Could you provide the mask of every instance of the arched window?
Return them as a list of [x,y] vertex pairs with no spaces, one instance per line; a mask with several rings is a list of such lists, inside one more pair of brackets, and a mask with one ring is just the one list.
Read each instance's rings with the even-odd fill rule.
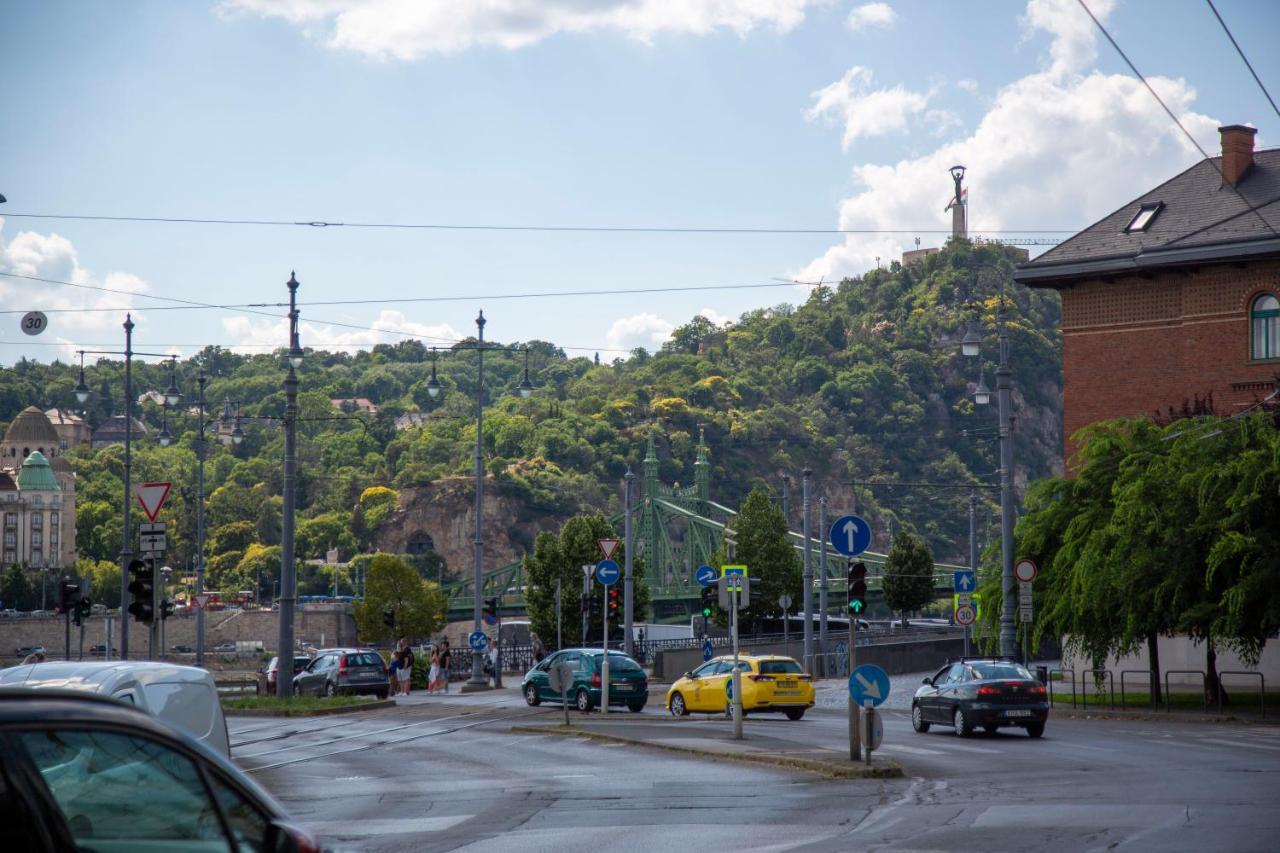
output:
[[1274,294],[1263,294],[1255,299],[1251,311],[1251,358],[1256,359],[1265,359],[1280,358],[1280,302]]

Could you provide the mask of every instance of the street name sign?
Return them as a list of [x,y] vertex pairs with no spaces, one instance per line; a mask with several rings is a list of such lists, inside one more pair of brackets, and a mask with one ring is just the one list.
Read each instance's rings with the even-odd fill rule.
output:
[[1026,583],[1031,583],[1038,576],[1038,569],[1035,563],[1029,559],[1023,559],[1014,564],[1014,573],[1015,577],[1019,582]]
[[698,567],[695,573],[695,579],[700,586],[704,588],[708,587],[717,578],[718,574],[715,568],[709,565],[703,565]]
[[955,613],[955,619],[957,623],[964,626],[971,625],[975,621],[976,615],[974,607],[970,604],[965,603],[957,607]]
[[482,650],[487,646],[488,640],[486,634],[482,631],[477,630],[472,632],[468,638],[468,645],[474,650]]
[[617,562],[610,559],[605,559],[596,564],[595,573],[596,580],[600,583],[606,586],[613,585],[618,580],[621,570]]
[[862,706],[866,701],[870,701],[873,706],[878,706],[886,700],[890,690],[889,675],[880,667],[873,664],[863,664],[854,669],[848,680],[850,696],[857,705]]
[[611,559],[613,554],[617,547],[620,540],[614,539],[607,539],[601,538],[596,540],[597,545],[606,560]]
[[974,570],[953,571],[953,588],[956,593],[972,593],[976,585],[975,574]]
[[140,484],[134,491],[137,499],[149,521],[155,522],[157,516],[172,488],[172,482],[153,482]]
[[870,547],[872,536],[870,525],[865,519],[855,515],[847,515],[839,518],[834,522],[829,531],[829,542],[836,551],[845,557],[853,557],[865,551]]

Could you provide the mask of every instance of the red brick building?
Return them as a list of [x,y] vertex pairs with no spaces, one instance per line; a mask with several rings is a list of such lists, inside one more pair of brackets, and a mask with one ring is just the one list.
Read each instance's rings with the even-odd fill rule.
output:
[[1254,152],[1252,127],[1221,127],[1222,155],[1204,160],[1128,204],[1016,271],[1015,280],[1027,286],[1056,288],[1062,300],[1065,456],[1070,459],[1072,434],[1097,420],[1160,414],[1189,400],[1211,398],[1217,413],[1229,416],[1274,392],[1280,372],[1280,148]]

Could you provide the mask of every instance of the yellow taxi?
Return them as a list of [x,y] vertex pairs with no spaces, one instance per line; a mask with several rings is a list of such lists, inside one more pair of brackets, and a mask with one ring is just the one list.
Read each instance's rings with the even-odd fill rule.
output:
[[[815,691],[811,677],[796,660],[787,657],[768,655],[740,655],[738,665],[741,675],[744,712],[782,712],[791,720],[800,720],[807,709],[815,705]],[[733,656],[722,656],[711,660],[674,682],[666,693],[665,705],[674,716],[684,716],[692,712],[724,713],[728,707],[730,694],[729,685],[733,670]]]

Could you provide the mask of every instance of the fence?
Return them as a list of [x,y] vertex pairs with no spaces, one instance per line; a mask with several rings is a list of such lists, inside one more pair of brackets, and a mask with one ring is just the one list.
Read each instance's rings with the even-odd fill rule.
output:
[[[1070,669],[1051,668],[1044,671],[1051,706],[1056,705],[1054,683],[1071,682],[1071,708],[1107,704],[1113,711],[1117,707],[1114,672],[1106,669],[1083,669],[1078,672]],[[1202,713],[1209,713],[1211,700],[1207,673],[1202,670],[1167,670],[1157,682],[1164,687],[1163,703],[1165,712],[1172,712],[1174,687],[1186,685],[1189,680],[1201,698]],[[1257,679],[1259,688],[1257,709],[1260,716],[1265,718],[1267,697],[1264,674],[1256,671],[1220,671],[1217,675],[1217,688],[1213,703],[1218,714],[1222,713],[1229,694],[1223,682],[1226,677]],[[1120,670],[1119,709],[1128,710],[1129,703],[1128,680],[1139,676],[1146,679],[1145,690],[1151,695],[1153,686],[1152,673],[1148,670]],[[1092,695],[1088,684],[1091,679],[1093,683]],[[1183,684],[1175,684],[1174,677]],[[1091,694],[1097,701],[1090,702]],[[1054,679],[1055,672],[1061,677]]]

